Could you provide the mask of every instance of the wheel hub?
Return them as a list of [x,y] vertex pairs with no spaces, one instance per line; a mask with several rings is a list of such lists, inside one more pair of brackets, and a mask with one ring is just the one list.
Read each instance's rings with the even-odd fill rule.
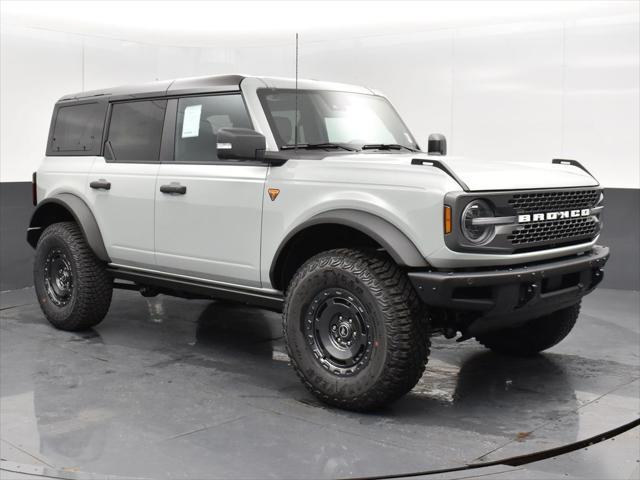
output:
[[62,250],[58,248],[54,248],[48,254],[45,260],[44,271],[44,284],[47,295],[52,302],[58,306],[64,306],[70,302],[73,290],[73,273],[70,261]]
[[349,324],[343,322],[343,323],[340,324],[338,328],[338,332],[340,339],[345,340],[349,338],[347,337],[350,337],[352,332]]
[[329,289],[321,292],[314,298],[304,321],[306,334],[308,342],[320,364],[328,370],[337,375],[348,375],[355,374],[369,362],[370,357],[373,333],[362,304],[356,296],[345,290]]

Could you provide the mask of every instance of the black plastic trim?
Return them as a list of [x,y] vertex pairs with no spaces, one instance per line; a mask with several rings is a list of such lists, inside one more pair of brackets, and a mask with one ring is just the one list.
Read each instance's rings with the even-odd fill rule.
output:
[[106,190],[110,190],[111,186],[111,183],[103,180],[97,180],[99,181],[94,181],[90,182],[89,186],[93,189]]
[[225,299],[281,312],[284,300],[282,294],[272,294],[250,290],[239,287],[196,279],[179,277],[157,272],[147,272],[119,267],[110,266],[107,271],[116,279],[132,281],[141,286],[152,286],[172,295],[186,297],[202,297],[216,299]]
[[552,159],[552,164],[560,164],[571,165],[576,167],[582,170],[592,177],[596,182],[597,186],[601,185],[591,172],[578,161],[577,160],[567,159]]
[[421,159],[417,158],[412,160],[411,165],[425,165],[432,166],[441,170],[455,180],[465,192],[471,191],[467,184],[458,177],[449,166],[442,162],[438,160],[428,159]]
[[173,182],[170,184],[161,185],[159,189],[160,193],[169,194],[184,195],[187,191],[187,187],[178,183]]
[[106,262],[110,262],[97,221],[87,204],[79,197],[75,195],[67,193],[63,193],[45,199],[38,204],[30,219],[29,226],[27,233],[27,241],[34,249],[45,226],[55,222],[45,222],[52,219],[46,217],[46,206],[53,204],[61,206],[69,212],[79,226],[83,235],[89,246],[98,258]]
[[160,153],[159,157],[160,163],[171,162],[172,164],[174,160],[175,138],[175,134],[177,119],[178,98],[169,99],[165,110],[165,116],[162,133]]
[[398,265],[421,268],[428,267],[428,264],[415,245],[403,232],[386,220],[373,214],[364,211],[345,209],[337,209],[319,214],[304,222],[289,232],[279,245],[271,265],[269,274],[272,285],[277,285],[278,272],[281,265],[282,255],[290,241],[299,233],[311,226],[323,224],[335,224],[347,226],[359,231],[373,239],[382,246]]
[[[472,271],[457,270],[447,271],[414,271],[407,274],[422,301],[429,306],[446,308],[461,311],[475,311],[483,315],[481,321],[475,321],[471,331],[490,328],[495,322],[512,322],[533,318],[559,309],[577,303],[581,297],[591,292],[603,278],[603,268],[609,258],[609,247],[595,246],[592,250],[584,254],[547,262],[506,267],[494,270]],[[574,284],[564,287],[560,286],[546,291],[542,286],[543,282],[554,281],[567,274],[577,274]],[[459,289],[480,289],[483,295],[456,295]]]

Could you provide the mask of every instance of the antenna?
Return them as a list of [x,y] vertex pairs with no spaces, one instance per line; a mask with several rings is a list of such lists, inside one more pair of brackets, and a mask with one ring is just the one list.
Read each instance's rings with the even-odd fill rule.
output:
[[295,38],[295,108],[294,139],[294,143],[296,151],[298,147],[298,64],[299,52],[298,54],[299,46],[298,48],[299,40],[299,35],[300,34],[296,33]]

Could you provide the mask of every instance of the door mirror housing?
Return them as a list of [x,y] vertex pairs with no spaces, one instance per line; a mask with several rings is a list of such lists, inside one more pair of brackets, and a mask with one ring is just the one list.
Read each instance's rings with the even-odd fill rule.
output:
[[266,148],[266,141],[265,136],[255,130],[243,128],[220,128],[217,133],[217,150],[218,158],[223,159],[252,160],[263,160]]
[[428,141],[428,154],[431,155],[443,155],[443,156],[447,154],[447,144],[445,136],[438,133],[429,135]]

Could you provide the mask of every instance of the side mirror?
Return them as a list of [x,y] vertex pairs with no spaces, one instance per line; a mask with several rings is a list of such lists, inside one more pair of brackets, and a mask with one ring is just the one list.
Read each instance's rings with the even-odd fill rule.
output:
[[441,134],[431,134],[428,139],[428,155],[447,155],[447,144],[445,136]]
[[260,160],[264,158],[264,153],[266,149],[266,140],[264,136],[258,132],[250,129],[242,128],[220,128],[217,133],[217,150],[218,158],[223,159],[256,160]]

